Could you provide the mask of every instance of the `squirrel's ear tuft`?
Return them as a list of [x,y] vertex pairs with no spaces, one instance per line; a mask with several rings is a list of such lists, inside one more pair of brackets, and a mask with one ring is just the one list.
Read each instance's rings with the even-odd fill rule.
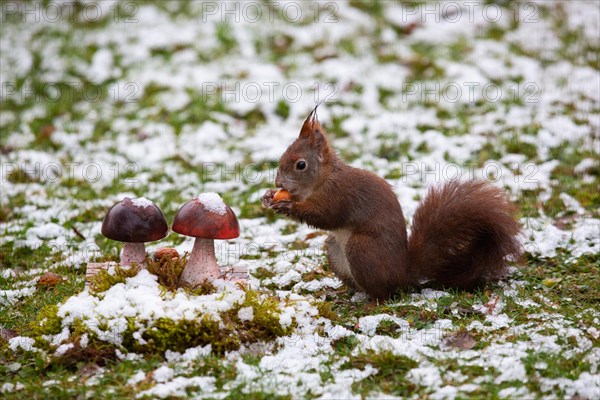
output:
[[308,116],[303,125],[299,137],[301,139],[307,139],[310,146],[317,150],[319,157],[322,158],[326,156],[329,150],[328,142],[316,114],[318,104]]
[[316,131],[321,131],[321,127],[316,113],[318,104],[311,112],[308,116],[304,122],[299,135],[299,138],[311,138]]

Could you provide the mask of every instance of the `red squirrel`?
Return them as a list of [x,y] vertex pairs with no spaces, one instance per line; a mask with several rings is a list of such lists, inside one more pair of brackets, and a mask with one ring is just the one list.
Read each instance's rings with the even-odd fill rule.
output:
[[325,243],[328,259],[333,272],[349,287],[366,292],[375,299],[387,299],[398,289],[419,286],[424,279],[437,285],[467,289],[504,276],[507,270],[507,257],[520,258],[521,246],[517,236],[521,229],[516,217],[516,208],[508,199],[504,191],[480,180],[459,181],[453,180],[441,186],[430,189],[427,196],[420,204],[414,216],[411,235],[408,239],[404,216],[400,204],[389,183],[371,172],[351,167],[341,160],[330,145],[317,118],[315,108],[304,122],[299,136],[289,147],[280,159],[275,183],[276,187],[285,189],[292,195],[290,200],[273,201],[276,190],[268,190],[261,199],[263,206],[317,228],[326,230],[330,233]]

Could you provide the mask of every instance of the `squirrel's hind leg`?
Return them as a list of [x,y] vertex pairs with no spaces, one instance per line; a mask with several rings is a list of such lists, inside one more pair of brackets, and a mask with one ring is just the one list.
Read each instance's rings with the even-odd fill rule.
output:
[[[332,232],[325,241],[328,260],[331,268],[338,278],[343,281],[346,285],[352,289],[356,289],[357,285],[352,274],[346,255],[345,248],[346,240],[343,234],[336,234]],[[349,239],[350,234],[346,235]]]
[[355,233],[349,238],[346,254],[352,274],[359,288],[367,293],[372,297],[379,300],[387,300],[396,290],[409,284],[409,280],[402,268],[400,262],[403,255],[400,246],[385,237],[375,237],[368,235]]

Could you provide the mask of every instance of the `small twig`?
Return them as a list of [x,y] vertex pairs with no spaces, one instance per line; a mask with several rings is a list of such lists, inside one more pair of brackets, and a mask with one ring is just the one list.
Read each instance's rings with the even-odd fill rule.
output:
[[79,237],[83,240],[86,240],[85,236],[73,225],[74,226],[71,226],[72,231]]

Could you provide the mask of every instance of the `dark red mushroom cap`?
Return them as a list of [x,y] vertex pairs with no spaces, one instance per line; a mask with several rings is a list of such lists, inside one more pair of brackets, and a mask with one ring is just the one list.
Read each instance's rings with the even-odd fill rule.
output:
[[160,209],[149,200],[143,197],[132,199],[126,196],[122,201],[116,204],[107,212],[102,225],[101,233],[106,237],[113,240],[132,243],[139,243],[155,241],[166,237],[168,230],[168,226],[164,215]]
[[239,225],[236,216],[229,206],[226,205],[218,194],[214,193],[204,193],[184,204],[178,211],[174,219],[172,226],[173,231],[184,235],[198,238],[213,239],[231,239],[239,236]]

